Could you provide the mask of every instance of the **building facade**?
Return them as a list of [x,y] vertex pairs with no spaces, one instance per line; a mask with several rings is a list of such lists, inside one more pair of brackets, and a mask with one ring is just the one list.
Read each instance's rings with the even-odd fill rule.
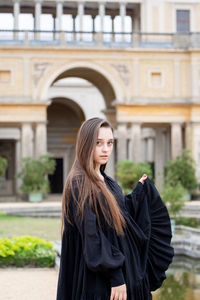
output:
[[[117,161],[128,159],[135,161],[147,161],[153,165],[157,186],[162,185],[164,164],[168,160],[177,156],[183,148],[189,148],[196,163],[196,175],[200,183],[200,12],[200,1],[171,0],[93,1],[56,1],[26,0],[0,1],[0,155],[8,159],[8,165],[0,195],[18,195],[20,182],[14,176],[19,172],[21,159],[28,156],[36,158],[47,151],[53,154],[57,162],[57,173],[52,179],[54,183],[58,179],[57,187],[53,189],[53,193],[61,192],[63,184],[72,162],[77,130],[84,120],[94,116],[104,117],[111,121],[115,129],[116,144],[114,153],[109,165],[109,173],[114,176],[114,166]],[[77,82],[74,78],[84,79],[86,83]]]

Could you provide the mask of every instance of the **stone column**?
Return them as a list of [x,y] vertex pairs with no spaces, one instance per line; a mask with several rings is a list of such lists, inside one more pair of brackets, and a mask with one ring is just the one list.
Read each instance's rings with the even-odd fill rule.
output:
[[103,32],[104,30],[104,25],[105,11],[105,2],[100,2],[99,5],[99,9],[100,23],[100,32]]
[[[42,9],[41,4],[42,0],[36,0],[35,5],[35,29],[36,31],[40,31],[40,18],[42,11]],[[35,35],[35,39],[38,40],[40,39],[40,32],[36,32]]]
[[[20,168],[21,154],[21,142],[20,140],[16,140],[15,147],[15,175],[16,175],[20,172]],[[15,183],[15,190],[16,194],[19,194],[20,190],[21,180],[18,178],[16,178]]]
[[[13,10],[14,18],[14,30],[19,30],[19,22],[20,6],[20,0],[14,0]],[[18,31],[14,32],[14,39],[17,40],[18,38],[18,32],[16,32]]]
[[76,15],[72,15],[73,23],[73,40],[76,41]]
[[195,161],[196,165],[196,177],[199,184],[200,184],[200,122],[194,122],[192,126],[192,156]]
[[119,123],[117,129],[117,160],[118,162],[122,160],[126,160],[127,158],[127,127],[126,123]]
[[171,126],[171,158],[174,159],[179,155],[180,155],[182,148],[182,130],[181,123],[176,122],[178,123],[172,123]]
[[141,28],[141,32],[146,32],[146,5],[143,1],[140,5],[140,12]]
[[31,123],[23,123],[21,129],[21,156],[22,158],[27,157],[33,157],[33,137],[34,139],[32,125]]
[[155,130],[156,134],[155,143],[155,181],[158,188],[162,188],[164,181],[164,173],[165,155],[165,137],[163,132],[163,128],[156,128]]
[[47,151],[47,133],[46,122],[36,123],[35,134],[35,157],[37,158],[42,154],[46,153]]
[[56,19],[55,15],[52,15],[53,19],[53,31],[54,29],[53,36],[53,40],[56,40],[57,39],[56,28]]
[[[84,8],[84,4],[83,2],[79,2],[78,4],[78,8],[79,24],[80,24],[79,31],[82,32],[83,30],[83,24]],[[80,33],[80,42],[83,38],[82,33]]]
[[155,158],[154,159],[155,154],[154,147],[154,139],[150,137],[147,139],[147,162],[153,162]]
[[104,26],[105,10],[105,2],[100,2],[99,4],[99,8],[100,24],[100,32],[98,34],[98,44],[102,44],[103,42],[103,38]]
[[137,8],[134,9],[134,14],[132,22],[132,30],[136,32],[139,32],[140,28],[140,20],[139,9]]
[[135,162],[141,162],[142,160],[142,136],[141,123],[133,123],[131,127],[130,147],[130,155],[131,159]]
[[95,41],[95,33],[96,35],[95,30],[95,21],[96,15],[92,15],[91,18],[92,16],[92,41]]
[[193,122],[189,121],[185,123],[185,147],[192,152],[192,141],[193,127],[192,129],[193,125]]
[[114,22],[115,16],[113,15],[111,16],[112,26],[112,31],[111,29],[112,33],[112,40],[114,43],[115,39],[115,35],[114,26]]
[[121,24],[122,40],[123,41],[125,41],[125,33],[124,35],[125,31],[125,25],[126,9],[126,3],[124,2],[120,2],[120,10]]
[[63,2],[64,1],[60,0],[56,3],[56,14],[57,24],[56,29],[57,31],[61,31],[62,29],[62,23],[63,7]]

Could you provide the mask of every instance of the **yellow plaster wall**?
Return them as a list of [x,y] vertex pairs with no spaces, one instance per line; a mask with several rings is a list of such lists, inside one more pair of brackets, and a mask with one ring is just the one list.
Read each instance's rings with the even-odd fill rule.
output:
[[126,105],[120,104],[118,107],[118,117],[120,118],[121,115],[125,116],[125,115],[129,116],[134,115],[140,115],[144,116],[144,117],[149,115],[154,116],[180,116],[184,116],[185,120],[190,120],[190,107],[188,108],[187,106],[181,105],[165,105],[161,106],[157,105],[147,105],[143,106],[137,105]]
[[170,3],[166,3],[164,4],[165,20],[165,32],[167,33],[171,33],[173,29],[172,26],[173,26],[172,13],[172,4]]
[[190,97],[190,89],[191,85],[190,78],[191,80],[190,73],[190,61],[188,60],[184,60],[184,59],[180,61],[180,98],[186,98]]
[[[12,54],[10,57],[1,57],[0,62],[0,71],[11,71],[10,82],[2,83],[0,81],[0,95],[5,97],[8,96],[22,96],[24,91],[24,78],[23,57],[19,58],[18,56],[13,58]],[[28,74],[25,75],[28,76]]]
[[[163,56],[163,59],[159,59],[159,55],[157,55],[158,58],[153,57],[153,59],[150,54],[145,60],[141,60],[139,69],[140,69],[139,79],[140,83],[139,82],[140,90],[140,97],[155,98],[168,98],[173,97],[173,81],[174,77],[173,66],[173,60],[166,60]],[[163,77],[163,86],[157,87],[151,87],[150,84],[149,75],[151,71],[154,72],[161,72]]]
[[159,119],[159,123],[163,118],[163,122],[172,122],[175,120],[180,120],[183,122],[191,121],[200,122],[200,104],[194,104],[186,105],[182,104],[170,105],[147,105],[143,106],[131,104],[127,105],[121,104],[117,104],[117,118],[118,122],[123,122],[126,120],[130,120],[134,121],[134,118],[140,118],[140,122],[148,122],[148,117],[155,122]]
[[153,25],[152,23],[153,32],[158,32],[159,30],[159,10],[158,12],[159,7],[157,6],[153,6],[152,11],[152,15]]
[[37,105],[37,104],[28,105],[18,104],[13,104],[9,105],[4,104],[0,104],[0,122],[11,122],[9,121],[16,122],[23,122],[27,121],[28,122],[33,122],[46,121],[47,117],[46,106],[46,104]]
[[[0,59],[0,70],[7,70],[11,69],[13,81],[11,84],[3,83],[0,84],[0,93],[1,97],[17,97],[28,96],[36,100],[42,99],[41,95],[51,76],[64,66],[79,62],[89,66],[98,67],[105,71],[112,79],[116,86],[120,91],[121,96],[119,98],[120,101],[138,98],[163,99],[174,99],[174,62],[176,59],[180,61],[180,98],[189,98],[191,82],[190,69],[191,59],[194,58],[200,62],[200,53],[196,52],[193,53],[185,51],[169,51],[168,49],[160,51],[160,49],[152,51],[140,49],[139,51],[134,49],[100,49],[96,50],[88,49],[45,49],[33,49],[30,48],[26,49],[7,50],[7,57],[8,55],[12,58]],[[150,71],[163,73],[164,86],[158,87],[152,87],[149,85],[148,78]],[[137,83],[138,89],[138,95],[135,94],[135,85],[134,62],[136,59],[138,63]],[[29,69],[24,74],[25,68],[24,61],[28,62]],[[36,66],[46,64],[44,72]],[[0,49],[0,58],[4,51]],[[23,93],[26,89],[27,94]],[[26,82],[30,85],[27,87]]]
[[195,7],[195,15],[196,13],[195,17],[196,25],[195,23],[196,31],[196,32],[200,32],[200,3],[198,4],[196,4]]

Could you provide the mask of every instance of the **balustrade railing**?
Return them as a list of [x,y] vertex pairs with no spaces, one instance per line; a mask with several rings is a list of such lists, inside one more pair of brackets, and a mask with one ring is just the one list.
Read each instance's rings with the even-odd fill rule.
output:
[[37,44],[56,45],[60,45],[64,46],[71,45],[111,46],[132,47],[145,47],[150,48],[154,47],[175,48],[179,48],[200,47],[200,32],[196,33],[188,33],[184,34],[176,33],[154,33],[132,32],[102,32],[80,31],[52,31],[20,30],[0,30],[0,45],[12,44],[31,45]]

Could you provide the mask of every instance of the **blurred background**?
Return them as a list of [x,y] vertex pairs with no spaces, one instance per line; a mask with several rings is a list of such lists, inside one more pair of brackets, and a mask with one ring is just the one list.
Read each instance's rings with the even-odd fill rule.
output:
[[[149,0],[111,1],[21,0],[0,0],[0,195],[0,236],[5,246],[5,238],[11,239],[15,235],[36,236],[52,243],[55,254],[55,264],[50,262],[42,270],[38,262],[32,265],[40,267],[32,272],[45,272],[44,279],[51,275],[53,291],[48,295],[36,293],[49,288],[44,285],[36,289],[33,299],[55,299],[55,294],[59,264],[60,242],[60,222],[62,192],[66,177],[73,162],[77,131],[84,120],[93,117],[107,118],[113,125],[115,141],[113,153],[107,167],[107,173],[118,180],[126,193],[132,188],[123,179],[123,175],[129,167],[138,177],[131,182],[133,188],[142,172],[147,172],[155,183],[168,207],[173,222],[173,244],[177,252],[163,287],[154,294],[154,299],[198,300],[200,296],[200,130],[200,0]],[[18,282],[15,292],[8,285],[6,276],[18,270],[9,267],[15,265],[22,267],[19,262],[4,263],[2,258],[2,263],[8,267],[1,271],[0,279],[4,281],[3,300],[12,299],[22,282]],[[22,289],[18,299],[27,299],[27,291]],[[32,279],[31,269],[23,268],[22,275],[26,270]],[[0,243],[0,259],[8,254],[3,253]],[[27,244],[26,238],[22,243]]]

